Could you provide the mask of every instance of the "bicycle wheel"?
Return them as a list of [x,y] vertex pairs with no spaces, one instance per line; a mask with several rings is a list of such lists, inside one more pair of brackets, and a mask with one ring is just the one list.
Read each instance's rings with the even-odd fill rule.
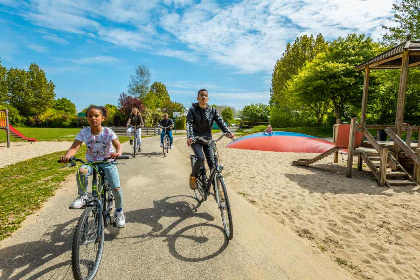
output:
[[168,136],[165,137],[166,147],[166,153],[170,152],[169,151],[170,144],[170,140]]
[[136,156],[137,142],[137,137],[134,136],[133,149],[133,158],[137,157]]
[[167,149],[166,144],[167,146],[166,140],[166,136],[164,136],[163,143],[163,153],[165,158],[167,153]]
[[218,207],[220,210],[223,223],[223,227],[225,232],[226,237],[230,240],[233,238],[233,227],[231,210],[227,192],[223,177],[218,175],[215,176],[217,192],[216,194],[218,197],[217,201],[218,203]]
[[200,202],[204,201],[207,199],[206,184],[205,175],[200,172],[199,176],[197,178],[196,184],[197,188],[194,190],[195,196],[199,203]]
[[[104,232],[102,215],[97,207],[87,207],[83,212],[80,218],[74,235],[72,253],[72,269],[74,278],[80,280],[92,280],[98,271],[102,255],[104,242]],[[98,228],[100,228],[100,233],[98,237]]]

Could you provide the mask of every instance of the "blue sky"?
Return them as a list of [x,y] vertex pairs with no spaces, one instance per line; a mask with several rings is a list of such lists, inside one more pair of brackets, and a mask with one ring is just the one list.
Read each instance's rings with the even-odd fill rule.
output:
[[216,1],[212,0],[146,0],[88,0],[84,1],[64,0],[32,0],[26,1],[0,0],[0,56],[3,66],[28,69],[30,63],[35,62],[46,72],[47,78],[54,82],[57,97],[66,97],[73,101],[79,111],[91,104],[117,104],[119,94],[126,90],[137,65],[145,65],[151,70],[151,81],[161,82],[166,85],[172,100],[182,103],[188,107],[195,101],[198,88],[208,88],[210,104],[227,105],[240,109],[250,103],[268,103],[272,71],[277,59],[281,57],[287,43],[304,34],[322,34],[329,40],[352,33],[364,33],[378,40],[383,33],[381,25],[389,25],[392,17],[392,5],[396,0],[301,0],[297,1],[273,0]]

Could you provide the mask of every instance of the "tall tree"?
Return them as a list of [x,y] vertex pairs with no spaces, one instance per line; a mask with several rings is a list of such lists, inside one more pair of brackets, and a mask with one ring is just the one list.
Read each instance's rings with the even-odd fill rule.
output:
[[285,104],[290,100],[290,96],[287,96],[287,90],[286,92],[287,83],[293,75],[296,75],[306,62],[311,61],[317,54],[325,51],[327,44],[320,33],[315,39],[313,35],[309,36],[306,35],[296,38],[293,44],[288,43],[285,52],[279,60],[278,59],[273,71],[270,104]]
[[142,99],[146,96],[149,91],[150,79],[151,74],[147,66],[143,65],[139,65],[135,70],[135,74],[131,76],[131,80],[129,85],[128,92],[131,96]]
[[231,108],[229,107],[225,108],[221,113],[221,115],[224,121],[229,122],[231,122],[233,119],[233,112]]
[[162,108],[166,108],[165,105],[169,105],[167,104],[171,102],[170,97],[166,87],[163,83],[157,82],[155,82],[151,85],[150,90],[143,100],[145,105],[145,106],[151,109]]
[[0,104],[6,102],[7,100],[7,88],[6,77],[7,71],[6,67],[2,66],[0,60]]
[[53,108],[57,110],[63,111],[71,115],[75,115],[77,111],[76,112],[76,108],[75,104],[68,99],[66,98],[60,98],[56,100],[54,105]]
[[33,116],[41,114],[53,106],[55,95],[54,90],[55,86],[52,81],[48,81],[43,70],[39,66],[34,63],[29,66],[29,71],[21,70],[16,68],[12,68],[8,70],[6,82],[7,80],[8,91],[10,95],[10,104],[17,108],[22,115],[27,116]]
[[126,94],[122,92],[119,97],[118,102],[118,108],[127,118],[131,112],[132,108],[135,107],[139,109],[141,113],[143,112],[144,108],[143,102],[139,99]]
[[269,107],[270,106],[259,103],[258,104],[254,104],[246,105],[243,109],[240,114],[241,118],[244,121],[257,122],[266,122],[268,121],[269,111]]
[[396,45],[400,43],[405,40],[406,36],[410,34],[416,39],[420,39],[420,0],[403,0],[399,3],[393,4],[394,16],[393,20],[397,25],[389,27],[383,26],[384,29],[388,31],[388,33],[384,35],[384,40],[392,45]]

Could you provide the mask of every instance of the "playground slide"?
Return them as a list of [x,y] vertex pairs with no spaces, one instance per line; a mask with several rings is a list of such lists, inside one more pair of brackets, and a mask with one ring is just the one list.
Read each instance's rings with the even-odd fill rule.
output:
[[9,125],[9,130],[10,128],[11,135],[17,138],[21,138],[30,142],[34,142],[37,140],[34,138],[29,138],[25,136],[15,128],[11,125]]

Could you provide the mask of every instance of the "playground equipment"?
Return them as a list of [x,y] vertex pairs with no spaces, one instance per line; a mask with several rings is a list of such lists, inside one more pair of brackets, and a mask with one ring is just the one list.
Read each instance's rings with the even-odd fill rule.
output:
[[9,123],[8,111],[7,109],[5,110],[1,110],[0,113],[0,129],[5,130],[7,135],[7,147],[10,148],[10,136],[26,140],[32,143],[36,141],[36,139],[34,138],[29,138],[25,136],[15,128],[11,125]]
[[[353,157],[358,155],[358,169],[362,170],[363,160],[377,179],[380,186],[417,186],[420,182],[420,140],[416,144],[412,143],[412,133],[416,131],[420,131],[420,126],[410,126],[404,125],[404,112],[407,84],[407,78],[409,67],[420,66],[420,41],[412,41],[411,36],[407,36],[406,41],[399,45],[355,67],[356,70],[365,69],[361,117],[360,124],[357,123],[356,118],[351,119],[351,124],[338,132],[336,142],[336,153],[341,149],[348,148],[348,154],[346,177],[352,177]],[[401,69],[400,82],[398,94],[398,98],[395,125],[366,125],[366,114],[367,106],[370,69]],[[370,133],[367,129],[383,129],[386,133],[393,141],[377,141]],[[323,157],[323,153],[317,157],[311,160],[300,160],[292,164],[296,165],[308,165]],[[403,131],[406,131],[406,141],[404,142],[401,137]],[[349,141],[344,141],[347,137]],[[362,142],[363,138],[367,140]],[[335,160],[337,163],[338,156]]]
[[334,143],[318,138],[304,134],[279,131],[274,131],[272,134],[256,133],[242,137],[226,146],[230,148],[269,151],[281,152],[304,153],[324,153],[334,147]]

